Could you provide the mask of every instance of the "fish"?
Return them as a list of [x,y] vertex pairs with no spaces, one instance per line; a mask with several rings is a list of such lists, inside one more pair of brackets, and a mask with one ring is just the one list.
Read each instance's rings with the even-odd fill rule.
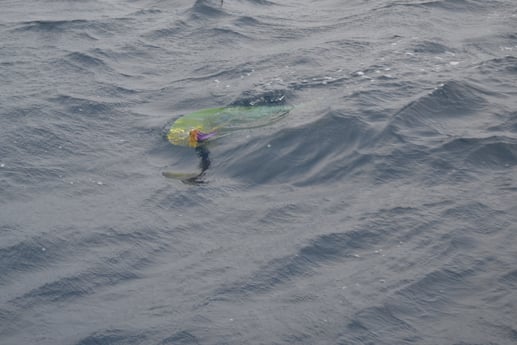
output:
[[283,118],[292,110],[292,106],[286,105],[262,105],[258,106],[235,106],[207,108],[183,115],[173,122],[167,133],[167,140],[174,145],[195,147],[215,139],[226,135],[234,131],[238,130],[255,128],[267,126],[278,121]]

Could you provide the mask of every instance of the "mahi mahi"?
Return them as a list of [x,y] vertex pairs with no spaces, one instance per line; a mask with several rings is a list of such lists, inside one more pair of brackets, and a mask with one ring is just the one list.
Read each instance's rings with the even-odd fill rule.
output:
[[216,138],[225,135],[234,130],[256,128],[268,125],[281,119],[288,114],[292,107],[285,105],[262,105],[258,106],[233,106],[214,108],[210,108],[197,111],[184,115],[176,120],[168,131],[167,136],[168,141],[175,145],[195,147],[211,138]]

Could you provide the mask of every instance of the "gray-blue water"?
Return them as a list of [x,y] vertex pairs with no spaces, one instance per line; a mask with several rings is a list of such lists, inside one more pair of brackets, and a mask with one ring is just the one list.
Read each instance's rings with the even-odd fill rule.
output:
[[[154,344],[517,344],[517,3],[512,0],[320,0],[223,0],[122,0],[0,0],[0,343],[49,345]],[[164,128],[182,114],[209,107],[254,103],[281,99],[294,108],[288,116],[270,126],[238,132],[215,141],[210,148],[211,165],[199,185],[163,177],[163,171],[196,172],[199,160],[192,148],[172,146],[164,137]]]

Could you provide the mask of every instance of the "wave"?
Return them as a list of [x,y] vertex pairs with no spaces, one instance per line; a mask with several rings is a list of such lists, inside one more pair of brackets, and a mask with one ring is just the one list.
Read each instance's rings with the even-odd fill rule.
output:
[[66,30],[74,28],[83,28],[91,24],[92,22],[88,20],[80,19],[74,19],[70,20],[42,20],[30,21],[21,23],[17,30],[25,31],[46,32],[56,32],[60,33]]
[[171,26],[163,27],[146,32],[142,37],[153,40],[157,40],[163,38],[176,37],[179,35],[183,35],[190,27],[187,21],[179,20],[175,20]]
[[[74,114],[71,116],[77,116],[77,114],[88,115],[98,115],[107,114],[113,112],[115,103],[91,99],[87,97],[78,97],[70,95],[63,94],[59,94],[47,100],[65,109],[67,113]],[[118,89],[118,93],[123,93],[126,91],[123,89]],[[80,117],[76,118],[76,120],[80,120]]]
[[242,296],[259,294],[267,292],[280,286],[291,282],[297,278],[311,274],[314,274],[316,269],[321,265],[339,261],[347,257],[352,257],[356,251],[370,246],[379,241],[379,234],[363,230],[361,231],[352,231],[345,233],[335,233],[325,234],[318,237],[305,246],[299,249],[296,254],[272,260],[244,281],[236,282],[220,288],[215,293],[215,299],[222,298],[234,298],[235,295]]
[[159,334],[155,332],[143,331],[133,330],[135,329],[128,330],[116,328],[109,328],[94,332],[76,342],[75,345],[113,344],[116,345],[135,345],[146,344],[169,345],[193,345],[202,344],[201,340],[188,330],[180,330],[160,340]]
[[107,67],[106,63],[100,58],[95,57],[91,54],[79,52],[74,52],[67,54],[65,58],[69,61],[76,63],[83,66],[94,67],[98,68],[100,67],[104,68]]
[[509,286],[515,289],[516,287],[517,289],[517,270],[513,270],[509,272],[504,274],[499,280],[501,283]]
[[437,155],[442,155],[444,159],[449,159],[453,161],[466,163],[463,167],[468,166],[483,169],[504,169],[511,168],[517,165],[517,139],[508,138],[508,137],[493,136],[485,138],[455,138],[445,143],[431,152]]
[[[11,276],[19,273],[41,269],[51,262],[56,260],[56,250],[62,246],[64,247],[65,241],[63,240],[50,241],[45,238],[34,238],[29,240],[25,240],[16,244],[6,247],[0,248],[0,273],[3,277],[8,279]],[[9,280],[4,280],[1,285],[5,284]]]
[[[492,256],[472,259],[470,265],[465,265],[464,261],[469,259],[464,257],[453,259],[437,268],[418,274],[411,279],[388,287],[389,297],[385,299],[376,305],[365,307],[354,313],[351,319],[347,324],[347,330],[340,335],[344,342],[359,341],[363,343],[389,344],[398,343],[417,343],[424,342],[435,331],[420,328],[418,321],[423,317],[443,321],[455,318],[457,314],[462,314],[471,308],[471,298],[477,294],[487,293],[480,288],[479,281],[487,278],[486,273],[496,268],[501,263]],[[494,329],[505,338],[512,338],[512,328],[503,324]],[[512,277],[510,272],[510,279],[506,280],[503,275],[500,284],[507,285],[510,289]],[[495,291],[489,288],[490,294],[494,296],[500,295]],[[456,334],[454,330],[448,330],[452,334]],[[508,308],[503,314],[510,313]],[[441,255],[442,259],[450,255]],[[512,303],[507,302],[507,308]],[[432,256],[438,257],[438,253]],[[495,287],[496,291],[501,287]]]
[[409,144],[420,145],[426,147],[431,147],[437,143],[440,143],[450,135],[454,135],[463,129],[466,118],[481,115],[488,105],[486,98],[491,92],[465,82],[448,81],[428,94],[420,97],[404,106],[394,114],[376,140],[379,147],[388,143],[404,145]]
[[243,91],[237,99],[229,105],[233,106],[255,106],[278,105],[286,105],[288,100],[292,94],[291,90],[285,89],[279,89],[277,90],[270,90],[263,92],[257,90],[249,91]]
[[105,55],[107,53],[97,50],[96,51],[82,52],[72,52],[65,55],[52,61],[54,65],[65,73],[69,73],[72,71],[76,71],[83,74],[85,72],[90,73],[117,74],[110,66],[107,61],[109,57]]
[[426,54],[444,54],[448,52],[453,52],[454,50],[455,49],[449,47],[444,44],[433,41],[423,41],[419,42],[413,46],[413,50],[415,53]]
[[204,36],[210,38],[212,42],[224,44],[228,45],[230,44],[236,46],[240,46],[244,41],[249,41],[253,38],[248,35],[238,31],[238,30],[227,27],[224,28],[218,27],[215,28],[205,29],[203,35]]
[[[349,158],[354,157],[354,153],[364,142],[368,142],[373,134],[368,125],[356,117],[345,117],[341,112],[331,111],[318,120],[300,127],[283,129],[266,139],[262,138],[253,139],[234,148],[224,154],[228,157],[232,157],[225,169],[229,175],[260,183],[273,182],[277,183],[288,181],[302,184],[324,182],[334,174],[340,175],[356,168],[348,164],[355,162]],[[339,169],[345,169],[340,174]]]
[[189,14],[192,19],[198,19],[219,17],[226,16],[226,13],[221,5],[221,0],[196,0],[194,4],[188,11]]
[[269,6],[278,5],[278,3],[272,1],[266,0],[245,0],[245,1],[255,5],[261,5]]
[[[2,276],[11,278],[31,272],[35,275],[38,270],[53,268],[55,273],[52,280],[34,281],[34,287],[26,286],[27,291],[20,291],[20,295],[10,300],[8,304],[18,310],[32,308],[37,304],[67,300],[76,298],[94,293],[98,288],[115,285],[141,277],[140,272],[155,262],[150,257],[163,250],[169,245],[160,242],[160,234],[151,228],[146,231],[137,228],[124,232],[114,229],[103,228],[92,231],[84,236],[71,233],[65,238],[58,238],[48,235],[37,237],[0,249],[0,263],[2,263]],[[86,260],[94,263],[81,270],[77,270],[72,273],[61,264],[80,254]],[[108,256],[98,258],[93,247],[97,249],[110,246],[116,243],[119,249]]]
[[427,1],[411,3],[403,4],[394,4],[397,5],[421,7],[442,10],[453,12],[459,12],[480,10],[486,9],[487,3],[483,1],[473,0],[437,0],[435,1]]
[[[266,137],[258,136],[244,142],[237,136],[234,140],[241,141],[223,153],[224,172],[232,177],[256,183],[283,183],[288,181],[298,186],[337,182],[369,171],[374,179],[384,182],[408,176],[419,176],[424,179],[450,179],[454,181],[473,178],[473,169],[506,169],[517,165],[517,148],[515,139],[508,135],[488,135],[484,126],[489,99],[495,93],[466,82],[448,81],[430,93],[420,97],[397,110],[380,132],[358,116],[351,116],[342,111],[330,111],[315,121],[299,127],[279,129]],[[510,123],[505,126],[505,130],[514,131],[515,124]],[[297,116],[295,107],[290,116]],[[469,124],[466,128],[465,121]]]
[[48,37],[60,38],[71,34],[74,38],[83,38],[89,40],[98,40],[102,37],[110,37],[114,34],[122,32],[127,29],[128,21],[123,18],[119,18],[110,21],[97,19],[81,19],[59,20],[38,20],[22,22],[13,27],[13,31],[20,33],[27,32],[32,34],[36,33]]
[[188,331],[182,330],[184,331],[179,331],[168,337],[159,342],[158,345],[189,345],[187,344],[196,345],[201,344],[201,340],[197,337]]
[[506,119],[500,122],[502,123],[496,124],[487,128],[487,131],[492,132],[497,132],[506,134],[508,133],[514,137],[513,134],[517,134],[517,112],[511,112],[507,114],[507,119]]
[[490,74],[499,76],[507,74],[513,75],[517,74],[517,57],[513,56],[507,56],[500,58],[496,58],[488,60],[480,64],[478,68],[482,73],[486,74]]
[[77,345],[109,344],[132,345],[143,344],[149,342],[148,334],[144,333],[137,333],[130,331],[119,329],[105,329],[107,330],[97,331],[87,336],[75,343]]
[[467,115],[483,110],[487,103],[483,96],[491,93],[481,88],[465,82],[447,81],[430,93],[411,102],[394,115],[394,123],[410,127],[419,126],[427,120],[438,118],[450,119],[452,117]]

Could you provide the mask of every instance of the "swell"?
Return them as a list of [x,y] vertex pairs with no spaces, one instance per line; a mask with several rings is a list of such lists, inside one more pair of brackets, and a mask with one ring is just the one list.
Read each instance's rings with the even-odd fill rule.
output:
[[46,236],[33,238],[29,240],[25,240],[9,246],[0,248],[0,273],[3,278],[0,285],[4,285],[8,283],[10,278],[18,273],[42,269],[51,262],[56,261],[60,256],[56,254],[58,248],[64,247],[66,241],[59,239],[49,240]]
[[377,242],[381,236],[378,233],[363,230],[359,231],[352,231],[345,233],[332,233],[319,236],[308,244],[299,249],[295,254],[271,260],[268,264],[254,272],[247,280],[240,281],[218,288],[213,299],[220,299],[233,298],[236,296],[244,296],[262,294],[293,282],[299,278],[315,274],[318,267],[340,261],[347,257],[352,257],[357,252],[368,247]]
[[[2,268],[1,273],[4,278],[3,284],[6,291],[16,285],[18,281],[22,281],[32,276],[44,276],[44,271],[53,270],[52,279],[43,279],[26,283],[23,290],[11,291],[18,296],[10,299],[6,305],[14,312],[34,307],[39,304],[69,300],[96,293],[101,288],[110,287],[140,278],[142,270],[153,264],[157,255],[169,246],[161,241],[162,236],[160,232],[150,229],[141,229],[137,227],[129,231],[123,231],[119,229],[98,229],[87,234],[79,235],[72,229],[60,232],[69,234],[58,238],[48,234],[32,238],[0,249],[0,263]],[[65,264],[69,262],[78,262],[79,257],[84,264],[81,269]],[[118,247],[116,252],[111,249],[115,243]]]
[[[65,73],[70,74],[72,71],[80,73],[80,79],[85,77],[85,72],[94,74],[95,73],[102,73],[103,75],[116,74],[115,70],[110,65],[107,56],[102,52],[98,50],[89,50],[91,51],[83,52],[76,51],[67,54],[62,57],[55,59],[52,63],[57,68]],[[102,53],[102,55],[98,54]]]
[[[381,155],[380,159],[384,160],[391,167],[411,166],[411,172],[421,174],[430,181],[451,182],[458,182],[458,179],[470,179],[472,168],[487,169],[498,169],[511,167],[516,164],[516,140],[509,130],[495,136],[486,125],[489,120],[495,125],[503,116],[490,114],[489,110],[491,98],[499,96],[493,92],[466,82],[449,81],[432,91],[407,104],[394,114],[385,127],[374,139],[370,148],[370,152]],[[493,126],[492,131],[508,128],[506,120],[501,127]],[[462,176],[457,176],[458,170]]]
[[149,343],[150,339],[149,338],[150,335],[145,332],[136,332],[132,330],[126,330],[115,328],[111,328],[100,331],[97,331],[92,333],[76,342],[75,345],[83,345],[106,344],[119,344],[121,345],[126,344],[128,345]]
[[[478,236],[469,236],[468,232],[457,228],[451,231],[449,224],[454,224],[454,217],[465,217],[456,207],[444,210],[444,216],[447,220],[437,225],[447,228],[447,232],[432,241],[426,241],[418,235],[419,242],[423,244],[416,248],[415,254],[408,254],[406,260],[412,261],[412,265],[401,270],[397,281],[386,285],[381,299],[353,313],[346,323],[346,329],[339,336],[343,343],[354,341],[369,342],[382,344],[405,343],[436,343],[441,336],[434,335],[434,330],[421,327],[422,318],[433,324],[438,321],[447,323],[451,321],[451,326],[443,327],[443,337],[449,339],[456,336],[456,315],[463,315],[466,324],[476,323],[470,316],[474,301],[476,309],[482,308],[487,311],[500,308],[503,315],[511,314],[511,299],[506,292],[511,289],[515,279],[515,271],[504,274],[512,265],[513,259],[503,260],[504,256],[495,255],[489,250],[480,256],[472,253],[478,243],[483,246]],[[483,337],[487,330],[506,339],[511,339],[515,330],[510,321],[502,321],[497,327],[483,322],[478,324],[480,329],[473,330],[473,338]],[[478,209],[488,218],[486,207],[478,205],[468,205]],[[472,224],[476,223],[476,219],[471,219]],[[508,231],[504,226],[501,231]],[[489,237],[494,233],[487,233]]]
[[450,12],[478,11],[486,10],[486,2],[484,2],[473,0],[437,0],[435,1],[428,1],[408,3],[395,3],[387,6],[387,7],[400,6],[407,6],[425,8],[440,10],[444,10]]
[[[373,250],[380,246],[397,251],[396,247],[401,243],[410,243],[421,241],[423,235],[430,236],[440,224],[429,215],[432,212],[443,213],[450,209],[449,204],[427,205],[425,211],[419,206],[404,208],[398,207],[380,210],[362,215],[365,222],[354,229],[337,231],[314,235],[320,230],[317,222],[299,221],[310,211],[300,208],[298,204],[283,207],[271,206],[270,212],[266,215],[267,221],[271,221],[270,226],[278,225],[282,227],[283,222],[290,224],[302,223],[312,237],[301,245],[292,253],[282,255],[269,261],[244,278],[230,283],[223,284],[213,292],[213,300],[253,297],[259,295],[291,288],[299,280],[317,280],[316,276],[321,272],[332,267],[344,270],[356,266],[369,255],[381,253]],[[401,268],[403,262],[397,262],[391,269],[405,271],[408,267]]]
[[517,73],[517,57],[513,56],[504,56],[506,57],[495,58],[485,61],[480,64],[478,68],[481,73],[486,74],[495,74],[499,76],[506,76],[507,74],[516,75]]
[[77,19],[73,20],[42,20],[30,21],[21,23],[17,30],[23,31],[46,32],[58,32],[60,33],[64,30],[75,28],[83,28],[86,26],[91,25],[92,21],[86,20]]
[[[106,130],[103,122],[111,122],[115,113],[113,103],[87,97],[81,98],[63,94],[58,94],[46,99],[39,108],[37,105],[21,108],[11,115],[20,114],[10,125],[10,130],[3,139],[3,148],[0,152],[5,152],[4,161],[7,163],[3,172],[14,184],[25,182],[29,185],[66,175],[66,171],[73,162],[81,159],[93,152],[98,142],[92,138],[99,138],[99,133]],[[120,89],[115,91],[109,93],[120,93]],[[30,121],[22,121],[26,116]],[[52,160],[47,159],[52,156]]]
[[117,33],[122,33],[129,23],[127,19],[123,18],[109,20],[85,19],[55,20],[36,20],[19,23],[13,27],[13,31],[17,33],[22,33],[26,32],[32,34],[38,34],[45,37],[49,35],[57,35],[60,37],[71,35],[74,37],[80,37],[95,41],[102,37],[110,37]]
[[[276,183],[287,182],[303,184],[324,182],[331,177],[326,173],[330,166],[333,172],[342,168],[350,163],[342,174],[346,173],[358,167],[352,163],[357,157],[355,150],[367,143],[372,131],[367,124],[356,117],[347,117],[337,111],[326,113],[321,119],[312,123],[296,128],[283,129],[266,139],[258,138],[225,152],[225,156],[230,158],[225,168],[229,175],[258,183]],[[336,180],[343,176],[336,176]]]
[[221,0],[195,0],[194,5],[186,12],[189,14],[190,18],[196,20],[200,20],[210,18],[216,18],[226,16],[226,13],[221,5]]
[[[473,178],[468,170],[473,167],[481,169],[502,169],[514,167],[516,163],[516,146],[510,113],[507,120],[497,127],[497,122],[505,119],[500,115],[488,112],[492,97],[499,97],[496,93],[467,82],[448,81],[434,90],[415,99],[395,112],[379,132],[359,115],[352,116],[343,111],[327,111],[317,121],[293,128],[284,128],[266,137],[255,137],[224,152],[224,169],[228,175],[257,183],[290,183],[301,186],[336,182],[368,172],[373,180],[384,181],[410,176],[435,181],[438,176],[444,183]],[[493,127],[487,128],[485,123],[493,118]],[[296,106],[289,116],[296,116]],[[502,133],[495,134],[499,129]]]
[[452,118],[471,115],[471,114],[482,111],[487,104],[485,98],[490,92],[465,82],[449,81],[444,83],[430,93],[419,98],[409,103],[394,115],[388,127],[407,127],[410,129],[425,127],[429,127],[433,133],[438,129],[433,129],[433,120],[441,120],[445,121]]
[[[187,11],[192,17],[197,19],[215,17],[220,17],[228,14],[225,11],[225,0],[196,0],[193,6]],[[265,0],[248,0],[244,1],[256,6],[270,6],[277,5],[276,3],[271,1]]]
[[[482,62],[476,65],[475,69],[483,83],[490,86],[491,90],[497,91],[500,99],[502,99],[502,104],[509,103],[508,99],[515,100],[516,96],[515,87],[515,80],[517,73],[517,57],[513,56],[506,56],[504,57],[494,58]],[[517,105],[513,100],[512,105],[508,104],[508,106],[513,108]],[[508,45],[515,45],[515,42],[508,42]]]
[[511,168],[517,165],[517,138],[512,138],[501,136],[491,136],[484,138],[457,138],[446,142],[439,147],[432,150],[431,153],[445,160],[452,160],[458,162],[463,162],[462,166],[466,167],[482,169],[502,169]]
[[103,330],[96,331],[84,337],[74,344],[77,345],[111,344],[130,345],[152,344],[163,345],[185,345],[190,344],[192,345],[201,344],[201,340],[188,330],[180,330],[160,340],[159,333],[147,331],[140,331],[132,329],[111,328],[107,328]]

